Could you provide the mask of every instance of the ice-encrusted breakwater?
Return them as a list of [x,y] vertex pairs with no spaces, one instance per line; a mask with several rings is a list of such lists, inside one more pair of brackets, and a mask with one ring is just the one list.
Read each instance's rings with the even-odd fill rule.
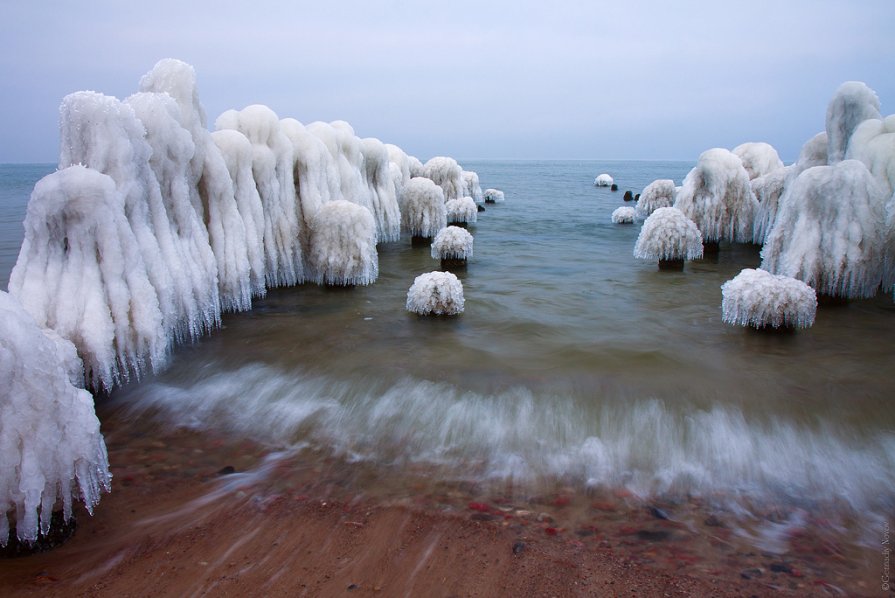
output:
[[[17,537],[29,542],[46,529],[58,498],[67,518],[77,492],[90,509],[110,482],[104,446],[89,393],[73,385],[104,391],[165,367],[175,344],[194,340],[220,326],[222,312],[251,310],[253,297],[264,295],[268,287],[296,285],[307,280],[337,284],[370,283],[376,276],[376,241],[398,241],[401,233],[400,196],[413,175],[431,174],[445,191],[443,201],[480,193],[476,173],[464,173],[453,159],[439,157],[426,166],[396,146],[358,137],[348,122],[315,123],[306,127],[294,119],[283,119],[261,104],[225,112],[216,119],[214,133],[207,130],[193,66],[168,58],[157,63],[140,81],[138,92],[123,100],[87,90],[64,97],[60,109],[61,150],[57,171],[37,182],[26,210],[24,238],[4,301],[3,362],[10,384],[2,396],[3,419],[0,436],[4,466],[0,475],[0,545],[8,541],[7,513],[15,513]],[[317,218],[327,203],[339,209],[340,218]],[[35,380],[47,377],[54,386],[50,394],[35,386]],[[59,377],[64,367],[72,372],[72,381]],[[58,426],[62,432],[52,434],[47,427]]]

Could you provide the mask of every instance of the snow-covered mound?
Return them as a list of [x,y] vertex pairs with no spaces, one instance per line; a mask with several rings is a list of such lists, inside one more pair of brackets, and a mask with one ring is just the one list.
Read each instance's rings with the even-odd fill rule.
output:
[[430,179],[422,177],[415,177],[410,180],[403,190],[401,212],[403,229],[414,236],[428,238],[434,237],[447,223],[446,209],[443,190]]
[[627,206],[622,206],[617,208],[612,212],[611,219],[612,223],[621,224],[631,224],[635,222],[636,212],[635,208]]
[[801,281],[787,276],[775,275],[760,269],[744,269],[736,277],[722,284],[722,320],[730,324],[760,328],[770,327],[807,328],[814,324],[817,304],[816,294],[813,288]]
[[763,176],[783,167],[784,165],[777,152],[771,145],[764,142],[748,142],[740,145],[733,149],[732,153],[739,157],[750,179],[750,180]]
[[641,220],[645,219],[657,209],[661,207],[669,207],[673,205],[676,190],[673,180],[669,179],[659,179],[654,181],[645,187],[641,193],[636,205],[636,218]]
[[776,221],[763,247],[761,268],[770,272],[797,278],[815,288],[819,293],[841,297],[872,297],[883,279],[886,194],[863,163],[856,160],[845,160],[830,166],[817,166],[804,171],[785,190],[780,200]]
[[372,214],[366,208],[345,200],[336,200],[325,204],[320,208],[312,220],[311,228],[309,261],[317,283],[343,286],[372,284],[378,276],[378,256],[376,248],[377,229]]
[[612,185],[614,181],[613,178],[608,174],[604,173],[597,176],[594,180],[594,186],[603,187],[608,187]]
[[489,188],[484,191],[483,195],[485,203],[499,203],[505,201],[505,195],[503,191],[496,189]]
[[477,223],[478,208],[472,197],[464,197],[462,198],[449,200],[445,203],[448,224],[457,223]]
[[61,502],[64,518],[71,519],[73,501],[80,498],[90,513],[99,501],[101,492],[110,490],[111,475],[109,471],[106,449],[90,393],[72,385],[65,362],[73,357],[74,347],[57,335],[46,335],[28,313],[7,293],[0,291],[0,378],[3,382],[0,397],[0,506],[0,545],[6,545],[10,530],[9,516],[15,511],[16,536],[22,541],[33,542],[40,533],[48,532],[54,504]]
[[454,226],[445,226],[435,237],[431,247],[431,254],[433,258],[445,260],[466,260],[472,257],[474,241],[473,235],[463,228]]
[[656,210],[647,218],[642,227],[635,245],[634,252],[634,258],[656,261],[687,260],[700,259],[703,254],[703,239],[698,227],[678,209],[674,207],[664,207]]
[[677,194],[674,206],[679,209],[698,226],[705,241],[712,242],[723,240],[738,242],[751,242],[755,212],[758,206],[750,184],[749,176],[738,157],[726,149],[714,148],[701,153],[696,165],[687,175],[680,190]]
[[407,294],[406,305],[407,311],[423,315],[456,315],[463,312],[465,303],[462,284],[456,276],[450,272],[440,272],[436,271],[422,274],[416,277]]

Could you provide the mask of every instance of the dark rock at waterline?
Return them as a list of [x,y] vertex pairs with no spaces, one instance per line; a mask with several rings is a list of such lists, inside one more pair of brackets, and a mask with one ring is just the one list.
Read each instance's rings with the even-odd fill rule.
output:
[[791,566],[785,563],[779,562],[781,563],[770,563],[769,568],[772,572],[792,574],[793,570]]
[[493,515],[486,513],[473,513],[470,517],[471,520],[478,521],[493,521],[497,519],[497,517]]
[[512,547],[512,551],[514,555],[518,555],[522,553],[526,548],[526,544],[523,542],[515,542]]
[[9,536],[5,547],[0,547],[0,555],[4,558],[14,558],[27,556],[38,553],[48,551],[66,542],[76,532],[77,524],[74,515],[67,522],[62,511],[54,511],[51,517],[49,532],[45,535],[40,532],[35,542],[31,543],[19,541],[16,534],[15,525],[11,526]]
[[486,209],[485,207],[481,205],[477,205],[477,212],[482,212],[486,211]]
[[623,197],[624,201],[633,201],[634,197],[632,192],[629,190],[627,191],[626,191]]
[[668,540],[671,536],[671,532],[664,530],[640,530],[636,532],[637,538],[644,541],[656,542]]
[[647,509],[654,518],[665,520],[669,520],[670,516],[663,510],[655,506],[651,506]]
[[639,193],[634,195],[634,201],[638,201],[639,203],[640,195]]
[[235,474],[236,472],[235,468],[231,465],[227,465],[219,470],[216,474],[220,476]]
[[610,188],[612,192],[613,191],[617,191],[618,189],[618,185],[615,183],[613,183]]

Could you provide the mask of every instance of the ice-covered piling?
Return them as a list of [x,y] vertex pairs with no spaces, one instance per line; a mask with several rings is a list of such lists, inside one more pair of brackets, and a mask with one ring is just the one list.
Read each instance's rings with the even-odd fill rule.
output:
[[459,198],[470,194],[466,192],[466,182],[464,178],[462,169],[457,162],[452,158],[441,156],[431,158],[425,163],[423,169],[423,176],[431,180],[443,190],[445,200]]
[[732,153],[739,157],[748,175],[750,180],[760,177],[782,168],[784,165],[777,152],[770,144],[763,142],[748,142],[740,145],[733,149]]
[[617,224],[633,224],[635,220],[636,212],[635,208],[627,206],[621,206],[614,210],[611,215],[611,222]]
[[636,218],[643,221],[657,209],[661,207],[669,207],[673,205],[675,193],[675,186],[673,180],[669,179],[659,179],[652,182],[644,188],[636,205]]
[[251,105],[240,111],[229,110],[221,114],[215,122],[216,130],[234,129],[245,135],[252,145],[253,153],[252,169],[254,181],[263,207],[264,221],[263,243],[265,259],[265,278],[267,287],[290,286],[304,280],[303,261],[301,242],[303,216],[296,201],[293,173],[293,150],[292,143],[282,130],[279,119],[271,109],[262,105]]
[[613,177],[606,173],[602,173],[594,179],[594,186],[601,187],[609,187],[614,184]]
[[458,315],[464,311],[465,301],[462,283],[453,273],[436,271],[419,275],[415,279],[407,294],[406,303],[406,310],[421,315]]
[[422,177],[415,177],[410,180],[403,190],[401,212],[403,229],[417,239],[432,239],[447,223],[447,216],[443,190],[430,179]]
[[3,382],[0,396],[0,546],[6,546],[10,536],[10,518],[14,512],[16,538],[30,544],[49,531],[53,510],[61,503],[63,521],[71,519],[74,500],[79,498],[91,514],[103,491],[109,491],[111,478],[106,449],[90,393],[72,385],[65,362],[72,359],[75,347],[57,335],[46,335],[34,320],[12,296],[0,290],[0,378]]
[[315,281],[319,284],[338,286],[368,285],[375,281],[378,276],[378,256],[376,248],[377,229],[372,214],[366,208],[344,200],[336,200],[323,205],[313,217],[311,227],[309,260]]
[[758,329],[784,329],[807,328],[814,324],[817,302],[815,290],[801,281],[787,276],[775,275],[760,269],[744,269],[736,277],[722,285],[722,320],[729,324],[752,327]]
[[703,254],[702,236],[697,226],[679,210],[673,207],[664,207],[656,210],[647,218],[642,227],[634,247],[634,258],[657,261],[661,270],[682,270],[685,260],[700,259]]
[[45,177],[36,184],[26,211],[24,240],[9,282],[10,293],[17,298],[41,327],[50,328],[76,345],[84,364],[88,385],[98,389],[109,389],[134,375],[163,366],[173,339],[165,327],[165,318],[139,242],[126,215],[124,199],[111,177],[82,166],[70,166]]
[[881,119],[880,104],[877,94],[863,82],[850,81],[842,84],[837,90],[828,105],[826,116],[827,154],[828,161],[831,165],[844,159],[847,151],[850,138],[857,127],[864,121],[868,119]]
[[461,198],[448,200],[445,205],[448,224],[464,227],[477,222],[478,207],[472,197],[465,197]]
[[749,177],[739,158],[727,149],[715,148],[702,153],[695,167],[689,172],[676,196],[674,207],[679,209],[694,222],[701,232],[705,242],[717,242],[723,240],[743,243],[752,241],[753,226],[757,202],[751,188]]
[[484,191],[483,195],[485,203],[500,203],[505,201],[505,195],[503,191],[497,189],[489,188]]
[[775,222],[762,251],[762,269],[801,280],[816,289],[819,294],[845,298],[872,297],[877,291],[883,278],[885,230],[885,193],[863,163],[856,160],[845,160],[830,166],[817,166],[804,171],[784,190]]
[[463,228],[454,226],[447,226],[438,232],[431,246],[431,254],[433,258],[440,260],[442,270],[466,267],[468,259],[472,257],[473,253],[474,240],[473,235]]

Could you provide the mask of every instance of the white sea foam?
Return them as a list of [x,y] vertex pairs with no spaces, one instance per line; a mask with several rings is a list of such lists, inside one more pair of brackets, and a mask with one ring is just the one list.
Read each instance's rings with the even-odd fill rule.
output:
[[409,379],[392,384],[357,385],[343,380],[307,376],[262,365],[249,365],[234,371],[223,371],[194,383],[177,386],[154,383],[135,389],[130,400],[136,413],[157,407],[176,425],[230,429],[275,445],[306,443],[344,457],[396,464],[429,464],[449,478],[507,480],[532,484],[543,478],[627,487],[644,496],[672,491],[749,498],[809,500],[850,505],[857,511],[890,507],[895,478],[895,439],[889,434],[851,434],[834,425],[805,426],[780,419],[748,417],[736,407],[672,409],[657,399],[606,401],[601,407],[583,406],[568,397],[537,396],[522,386],[489,396],[445,384]]

